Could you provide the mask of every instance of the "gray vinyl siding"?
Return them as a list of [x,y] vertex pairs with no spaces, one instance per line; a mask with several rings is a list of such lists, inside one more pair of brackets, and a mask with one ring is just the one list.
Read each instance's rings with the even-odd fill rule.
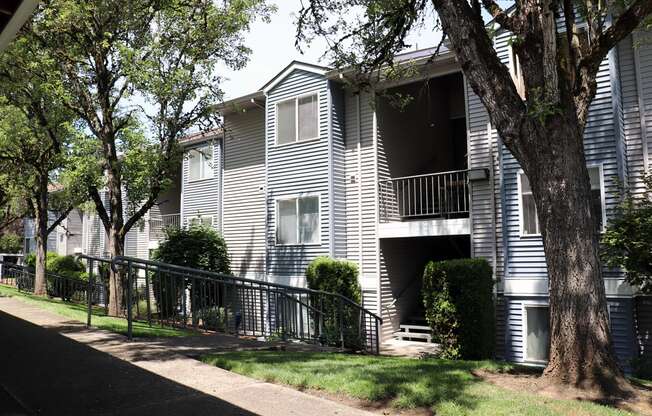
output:
[[[617,83],[612,82],[609,59],[604,60],[597,75],[598,89],[590,110],[589,118],[585,131],[585,150],[588,165],[602,165],[605,188],[607,219],[618,202],[619,158],[619,131],[614,114],[614,106],[612,94],[617,93],[613,88]],[[529,236],[520,237],[520,230],[518,184],[519,164],[505,147],[501,145],[501,155],[503,171],[505,229],[507,257],[506,279],[533,278],[546,279],[547,271],[541,237]],[[621,273],[605,270],[605,278],[619,278]],[[477,216],[477,212],[474,212],[474,223]]]
[[346,199],[346,175],[345,152],[345,143],[344,139],[345,125],[344,92],[340,86],[330,81],[331,111],[331,119],[330,123],[331,139],[331,200],[333,201],[332,214],[332,225],[333,239],[332,256],[336,258],[345,258],[347,254]]
[[229,251],[232,272],[239,276],[260,277],[265,271],[265,146],[264,113],[263,109],[253,109],[246,112],[225,116],[224,162],[223,183],[223,234]]
[[[632,298],[608,298],[608,304],[613,347],[620,364],[625,371],[629,371],[631,359],[636,356],[636,340],[634,335]],[[503,301],[505,314],[504,323],[504,358],[509,361],[524,362],[524,325],[523,309],[525,304],[532,303],[547,303],[547,297],[516,297],[506,296]]]
[[644,159],[641,124],[641,113],[639,110],[639,99],[634,47],[631,35],[618,45],[619,66],[623,119],[623,128],[622,132],[626,145],[626,156],[628,172],[628,183],[631,190],[638,195],[643,189],[642,176],[644,170]]
[[639,355],[648,360],[652,360],[652,296],[637,296],[635,299],[636,324],[635,329],[637,346]]
[[639,90],[642,98],[643,114],[643,127],[647,152],[648,162],[647,168],[650,169],[650,155],[652,152],[652,42],[652,31],[636,34],[635,41],[637,46],[636,51],[638,55],[639,75],[640,83]]
[[[221,139],[216,137],[211,140],[190,146],[185,150],[182,168],[182,211],[183,215],[182,222],[185,226],[189,223],[189,219],[199,216],[205,217],[209,216],[213,218],[213,228],[220,230],[219,206],[222,150]],[[186,154],[191,149],[201,147],[212,143],[213,147],[213,177],[194,181],[189,180],[189,163]]]
[[346,182],[345,186],[346,196],[346,232],[347,238],[346,257],[350,260],[358,263],[362,280],[378,281],[378,262],[377,258],[378,242],[377,236],[376,159],[376,148],[374,134],[374,122],[373,95],[364,92],[360,96],[347,92],[345,98],[345,160]]
[[76,208],[68,216],[66,220],[67,240],[66,244],[67,248],[67,254],[71,255],[75,253],[76,248],[82,248],[83,220],[84,213]]
[[[268,218],[267,239],[268,250],[267,269],[270,278],[283,280],[292,277],[303,276],[308,263],[317,256],[330,254],[329,242],[331,241],[329,186],[331,175],[329,165],[330,137],[329,124],[329,93],[328,82],[323,76],[303,70],[296,69],[272,89],[268,92],[266,105],[267,117],[266,136],[267,158],[267,214]],[[276,199],[301,195],[320,195],[320,212],[321,240],[319,244],[285,246],[276,244]],[[279,101],[314,92],[318,93],[319,123],[319,139],[280,145],[276,145],[276,105]]]

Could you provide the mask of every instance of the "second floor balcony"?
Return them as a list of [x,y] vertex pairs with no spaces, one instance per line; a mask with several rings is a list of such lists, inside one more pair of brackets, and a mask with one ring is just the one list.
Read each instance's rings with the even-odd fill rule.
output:
[[173,214],[161,215],[157,217],[149,219],[149,240],[158,242],[164,239],[165,234],[164,232],[166,228],[179,228],[181,223],[179,213],[175,213]]
[[379,181],[379,207],[380,237],[406,237],[413,236],[469,234],[469,186],[467,170],[459,170],[421,175],[392,178]]

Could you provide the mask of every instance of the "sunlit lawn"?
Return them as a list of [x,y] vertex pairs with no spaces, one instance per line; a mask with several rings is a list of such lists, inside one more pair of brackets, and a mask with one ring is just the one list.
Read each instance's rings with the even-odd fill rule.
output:
[[[7,296],[14,297],[22,301],[39,307],[43,309],[57,314],[61,316],[82,322],[86,322],[87,318],[87,305],[65,302],[59,300],[40,297],[24,292],[19,292],[16,288],[4,285],[0,285],[0,296]],[[132,328],[133,336],[138,337],[170,337],[185,336],[195,334],[191,331],[162,327],[154,324],[150,327],[146,322],[138,321],[132,321]],[[127,334],[127,319],[106,316],[103,308],[94,308],[92,315],[92,326],[102,329],[122,334]]]
[[505,371],[513,368],[510,364],[487,361],[474,362],[433,359],[417,359],[353,355],[330,353],[302,353],[278,351],[243,351],[209,355],[201,359],[205,362],[241,374],[270,382],[289,385],[301,389],[317,389],[371,402],[389,402],[390,406],[397,408],[430,408],[438,415],[610,415],[624,415],[629,413],[587,402],[551,399],[531,394],[504,389],[478,379],[471,374],[471,370]]

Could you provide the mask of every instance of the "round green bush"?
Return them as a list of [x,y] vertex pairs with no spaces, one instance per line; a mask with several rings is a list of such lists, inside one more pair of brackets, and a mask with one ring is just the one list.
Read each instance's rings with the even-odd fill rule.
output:
[[[71,255],[61,256],[54,252],[46,252],[46,259],[47,285],[47,292],[50,297],[58,297],[64,300],[68,301],[72,300],[76,292],[82,291],[86,289],[83,282],[87,281],[88,277],[85,266],[79,259]],[[34,253],[30,253],[25,259],[25,264],[33,270],[36,263],[36,257]]]
[[[164,240],[154,252],[152,258],[157,261],[170,264],[224,274],[230,274],[230,262],[226,244],[221,235],[211,228],[202,226],[193,226],[186,229],[180,229],[170,228],[166,229]],[[184,289],[189,288],[193,311],[205,307],[211,308],[221,306],[222,300],[218,299],[214,290],[206,290],[206,282],[196,282],[198,287],[192,288],[192,279],[186,279],[182,281],[179,277],[162,269],[161,273],[152,273],[152,283],[159,314],[165,318],[172,316],[178,312],[181,305]],[[193,314],[199,316],[201,313]]]
[[495,320],[492,269],[485,259],[457,259],[428,263],[424,271],[422,292],[426,315],[436,341],[441,344],[441,357],[452,359],[470,359],[475,360],[492,358],[495,350]]

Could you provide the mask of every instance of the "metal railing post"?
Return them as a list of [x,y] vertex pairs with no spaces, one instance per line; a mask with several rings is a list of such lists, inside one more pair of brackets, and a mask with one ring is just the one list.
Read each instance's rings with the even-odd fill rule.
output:
[[133,340],[132,327],[132,264],[130,260],[127,265],[128,269],[127,274],[127,322],[128,325],[127,330],[127,334],[129,341]]
[[88,274],[87,291],[87,308],[88,306],[87,315],[87,320],[86,327],[91,327],[92,305],[93,281],[93,265],[94,263],[92,259],[88,261],[88,266],[89,270]]

